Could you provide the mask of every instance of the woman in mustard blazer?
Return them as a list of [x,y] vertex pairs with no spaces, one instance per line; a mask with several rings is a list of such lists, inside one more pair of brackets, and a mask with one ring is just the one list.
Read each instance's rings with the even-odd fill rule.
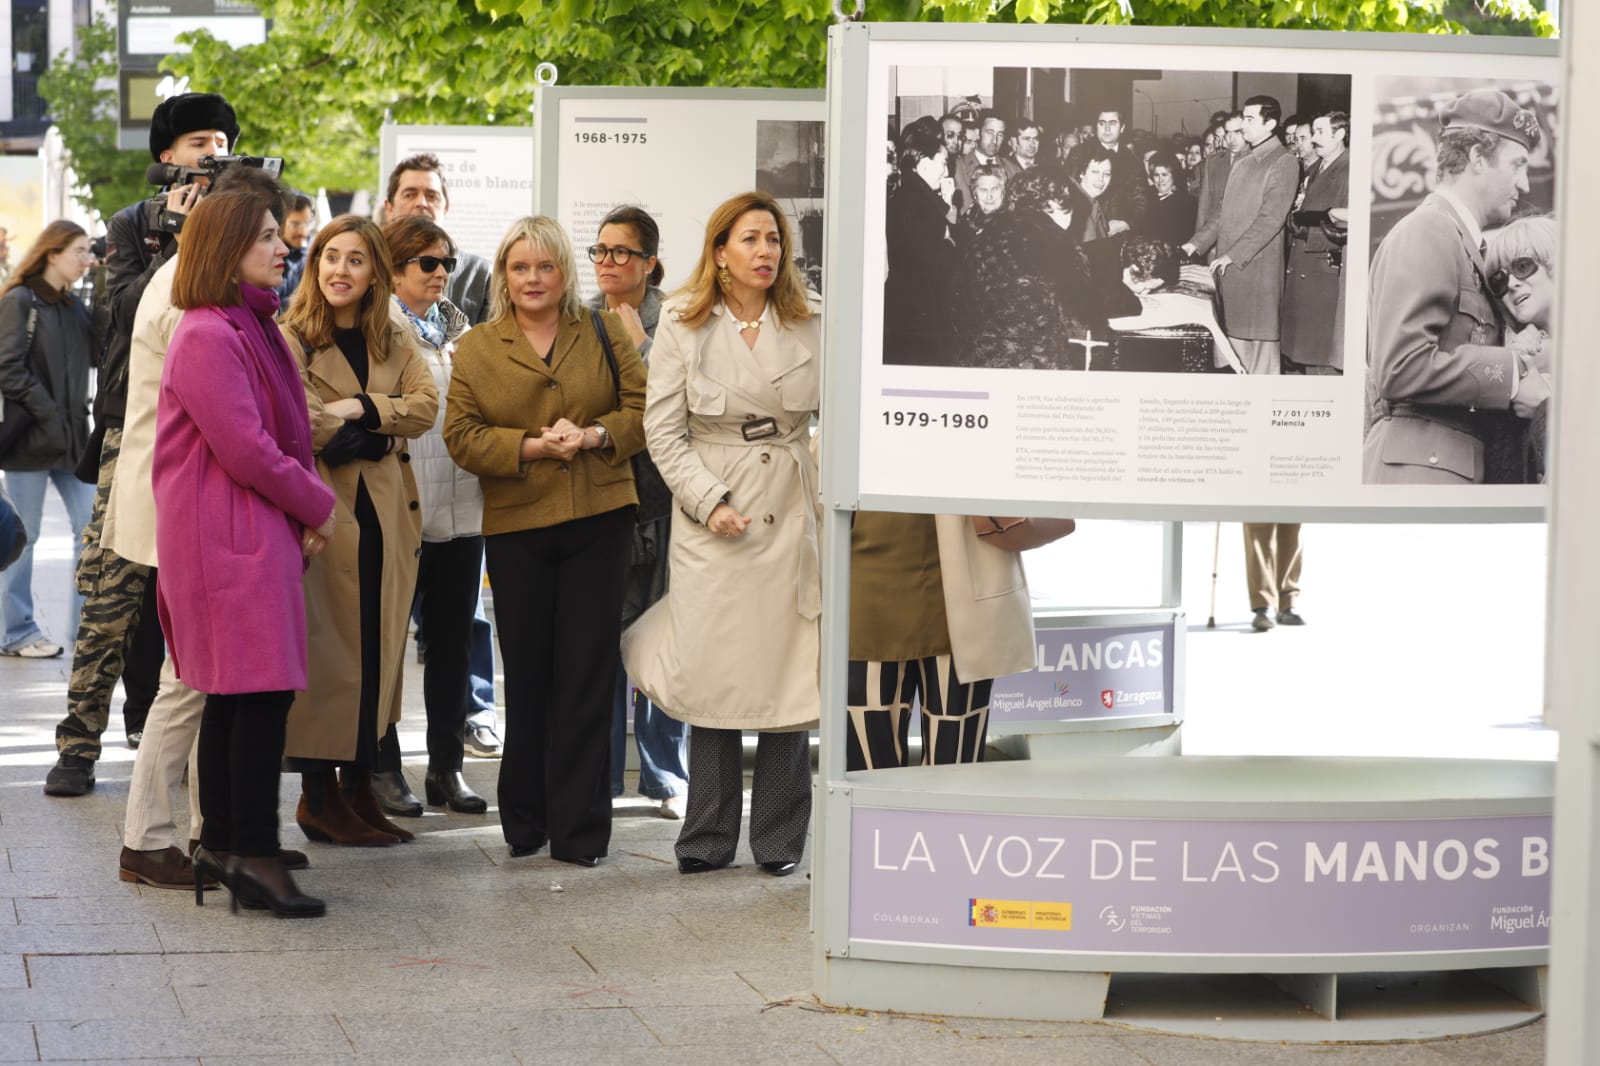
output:
[[458,345],[442,436],[458,465],[479,476],[484,498],[483,532],[505,675],[506,732],[497,789],[503,832],[513,858],[533,854],[548,842],[552,859],[592,867],[607,854],[611,827],[609,752],[611,701],[617,671],[625,564],[637,503],[629,457],[643,448],[644,366],[615,313],[586,311],[579,298],[577,269],[569,239],[557,222],[544,216],[520,219],[503,238],[495,258],[490,319],[464,335]]

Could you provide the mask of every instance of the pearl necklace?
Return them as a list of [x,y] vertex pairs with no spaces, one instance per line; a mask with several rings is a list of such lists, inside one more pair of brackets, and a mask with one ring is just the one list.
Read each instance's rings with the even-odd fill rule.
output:
[[766,306],[764,302],[761,314],[756,319],[747,321],[736,317],[728,304],[724,301],[723,306],[731,321],[741,333],[746,330],[759,329],[766,310]]

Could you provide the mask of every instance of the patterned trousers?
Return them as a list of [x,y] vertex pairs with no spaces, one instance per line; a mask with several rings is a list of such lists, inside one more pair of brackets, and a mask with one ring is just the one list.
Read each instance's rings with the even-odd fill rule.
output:
[[127,665],[128,653],[141,618],[141,609],[154,569],[119,557],[99,544],[103,521],[122,436],[121,427],[111,427],[106,430],[91,521],[84,531],[84,544],[75,575],[77,589],[85,598],[69,682],[67,716],[56,726],[57,753],[97,760],[101,752],[100,736],[106,729],[113,692]]
[[966,683],[957,676],[949,654],[901,662],[849,661],[847,671],[847,707],[850,727],[847,736],[847,769],[854,770],[906,766],[912,702],[921,703],[922,766],[982,762],[986,739],[992,678]]
[[[737,849],[743,802],[742,731],[692,726],[689,739],[689,782],[684,825],[674,848],[677,858],[696,858],[719,866],[732,862]],[[749,838],[752,855],[756,862],[798,862],[803,856],[812,805],[812,783],[807,730],[759,733],[752,777]]]

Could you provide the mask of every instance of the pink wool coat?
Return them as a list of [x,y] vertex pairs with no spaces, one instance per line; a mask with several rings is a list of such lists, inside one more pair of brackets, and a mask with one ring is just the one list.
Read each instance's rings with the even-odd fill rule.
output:
[[296,366],[269,316],[263,323],[258,293],[247,289],[253,308],[198,308],[187,311],[172,338],[162,375],[153,469],[158,557],[158,612],[177,675],[197,692],[217,694],[303,690],[307,682],[307,645],[301,540],[304,529],[320,527],[334,510],[335,497],[312,467],[309,414]]

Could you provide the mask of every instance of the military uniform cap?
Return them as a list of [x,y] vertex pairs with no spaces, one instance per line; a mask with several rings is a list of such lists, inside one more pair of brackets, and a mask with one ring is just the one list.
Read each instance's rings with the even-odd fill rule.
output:
[[1476,129],[1491,133],[1532,150],[1541,138],[1538,117],[1533,111],[1519,106],[1509,95],[1498,89],[1482,88],[1470,91],[1447,102],[1440,108],[1439,119],[1442,129]]

